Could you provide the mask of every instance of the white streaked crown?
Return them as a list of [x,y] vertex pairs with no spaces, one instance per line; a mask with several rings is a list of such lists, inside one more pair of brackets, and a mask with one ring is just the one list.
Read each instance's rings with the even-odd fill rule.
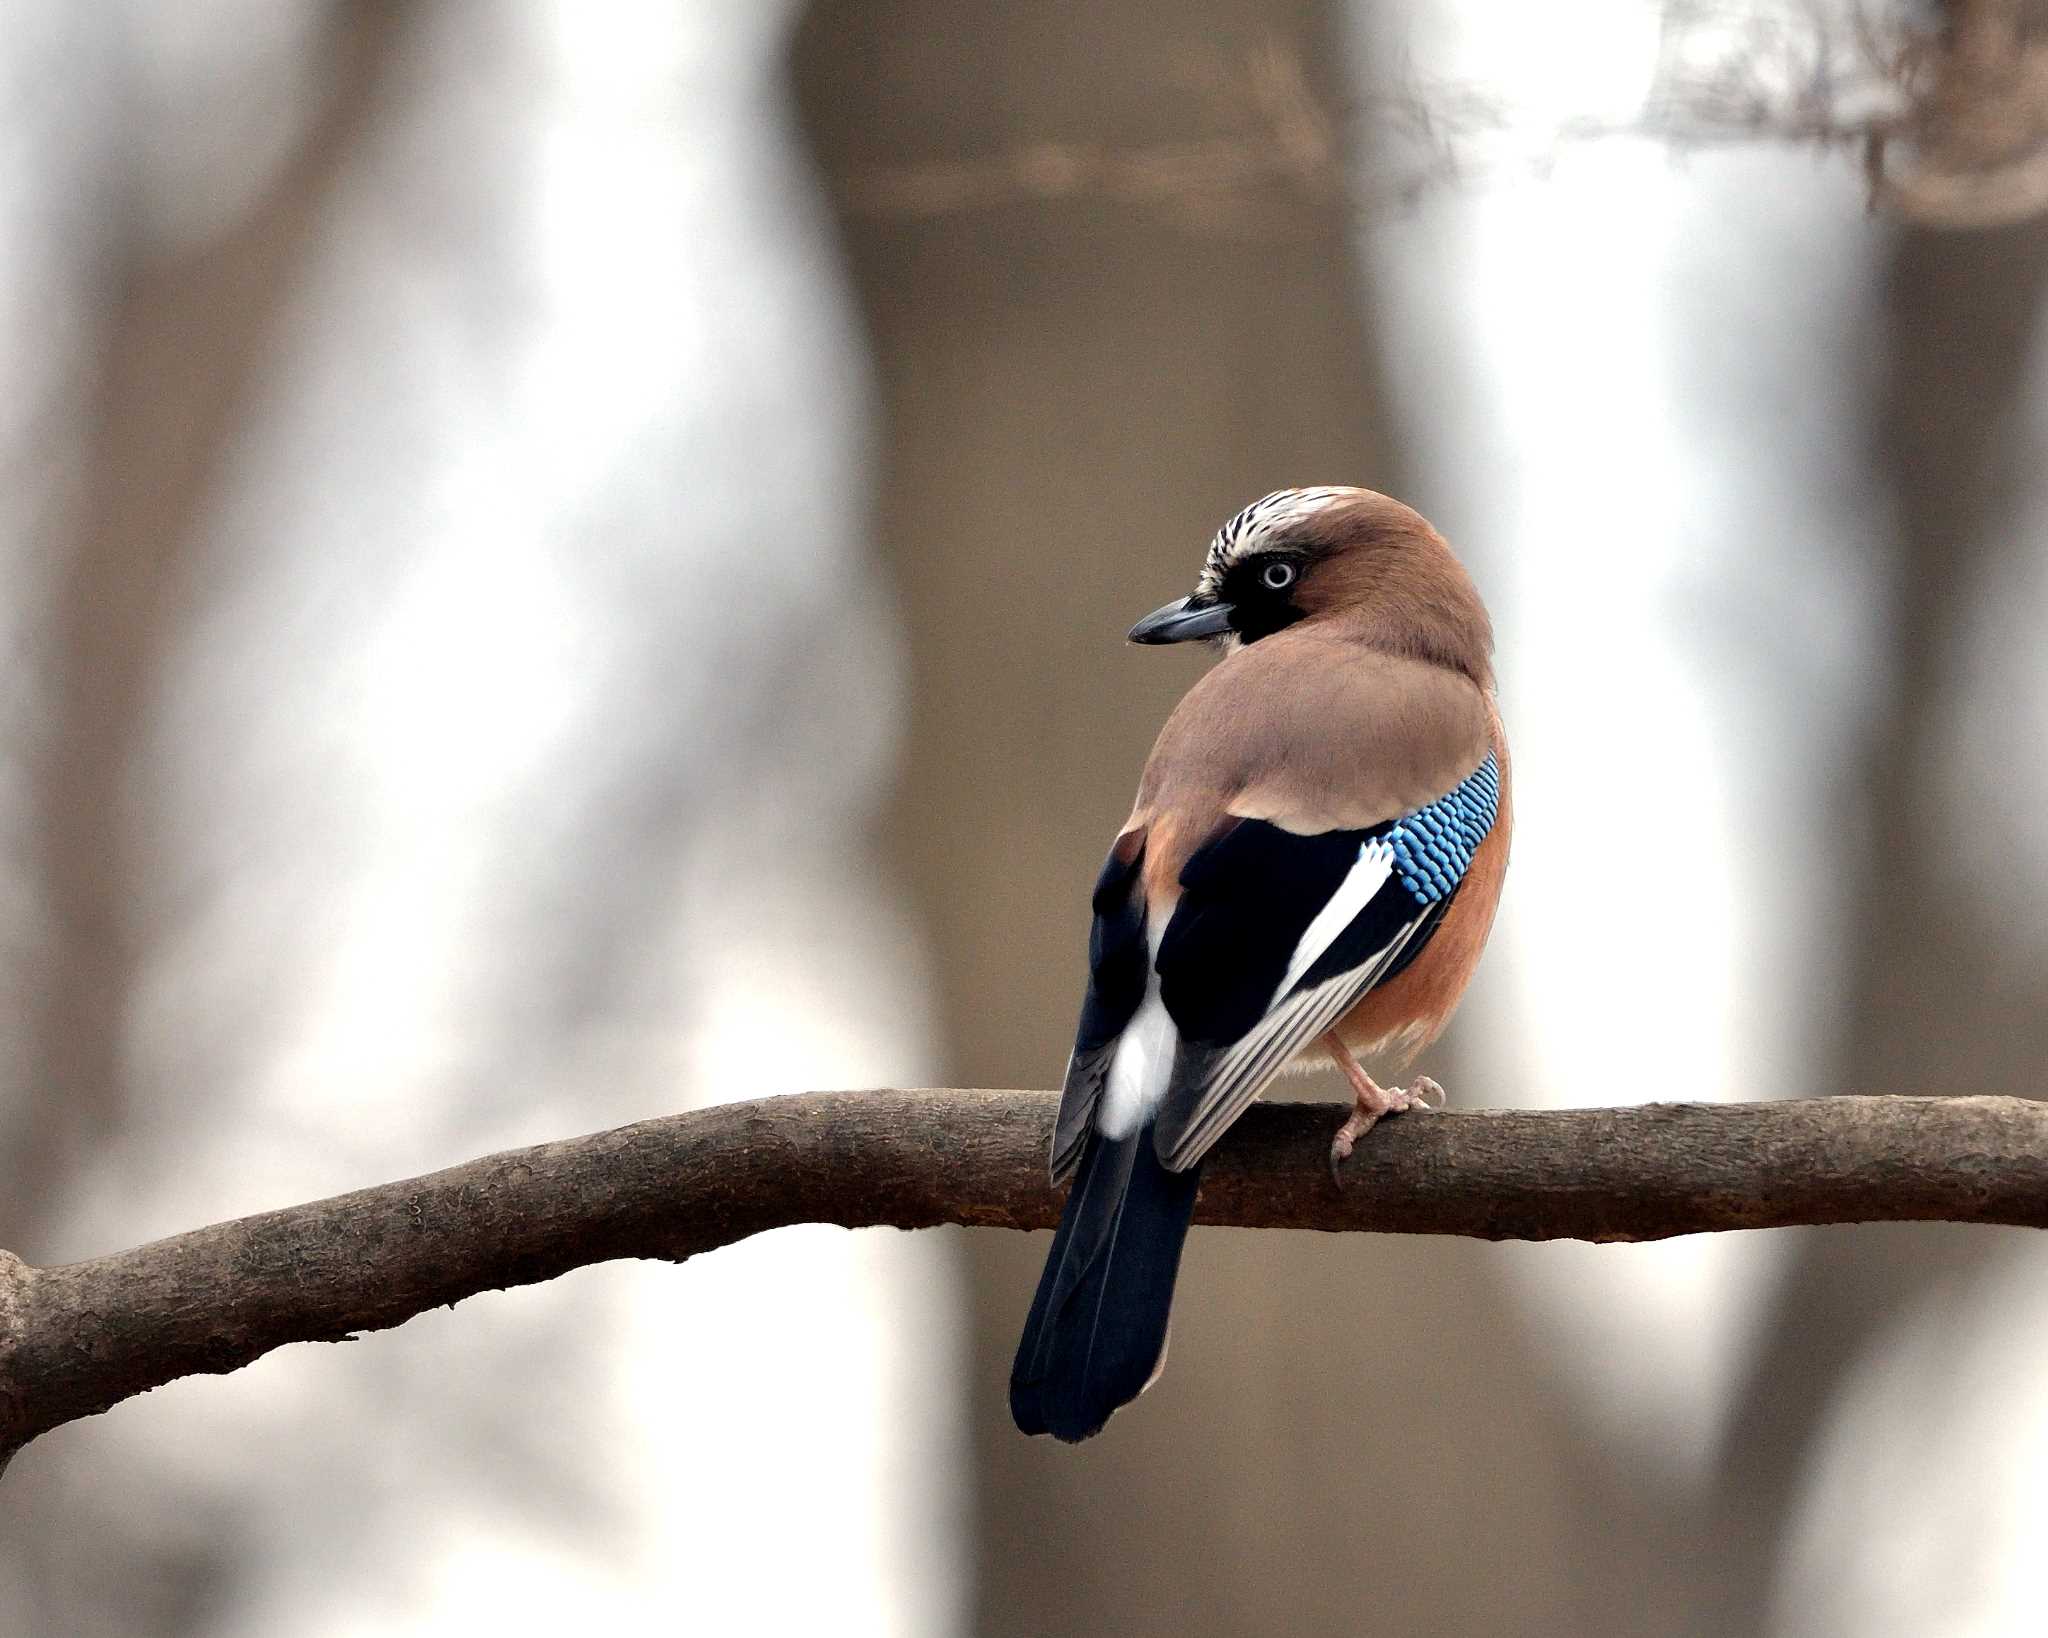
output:
[[1234,564],[1266,548],[1309,515],[1357,491],[1342,487],[1306,487],[1277,490],[1246,506],[1221,527],[1211,543],[1197,586],[1197,595],[1215,595],[1224,576]]

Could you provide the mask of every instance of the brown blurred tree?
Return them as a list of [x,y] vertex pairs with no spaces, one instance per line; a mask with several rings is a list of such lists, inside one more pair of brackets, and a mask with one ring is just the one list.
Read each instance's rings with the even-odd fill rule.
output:
[[[917,699],[893,843],[939,948],[948,1078],[959,1084],[1044,1084],[1063,1063],[1083,966],[1085,896],[1156,726],[1199,664],[1125,649],[1114,610],[1136,615],[1185,588],[1215,521],[1272,486],[1332,480],[1402,487],[1346,181],[1357,156],[1287,145],[1301,98],[1256,94],[1229,64],[1292,62],[1314,105],[1342,106],[1336,10],[1323,4],[1209,0],[1171,15],[1130,3],[1067,11],[909,0],[856,5],[820,0],[797,40],[794,72],[822,165],[851,207],[841,221],[881,372],[888,431],[876,532],[903,588]],[[1008,1361],[1044,1242],[984,1236],[962,1244],[974,1296],[971,1419],[976,1468],[978,1631],[1168,1633],[1358,1630],[1362,1581],[1384,1631],[1672,1631],[1689,1589],[1669,1569],[1657,1475],[1613,1472],[1546,1378],[1487,1249],[1200,1231],[1190,1243],[1173,1370],[1117,1435],[1075,1452],[1018,1439],[1002,1402]],[[1070,161],[1022,171],[1039,184],[955,211],[875,212],[871,183],[933,157],[1048,152]],[[1162,201],[1145,172],[1072,187],[1074,154],[1196,155],[1188,185]],[[1253,154],[1275,151],[1248,186],[1216,153]]]

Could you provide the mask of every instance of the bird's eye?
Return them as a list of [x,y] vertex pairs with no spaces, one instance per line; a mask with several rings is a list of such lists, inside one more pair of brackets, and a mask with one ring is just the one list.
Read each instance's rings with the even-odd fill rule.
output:
[[1267,563],[1260,573],[1260,581],[1268,590],[1283,591],[1295,581],[1297,572],[1294,565],[1285,561],[1276,561]]

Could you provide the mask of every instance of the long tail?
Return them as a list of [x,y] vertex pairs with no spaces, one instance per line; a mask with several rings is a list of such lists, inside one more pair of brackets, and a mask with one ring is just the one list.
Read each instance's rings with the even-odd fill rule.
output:
[[1136,1397],[1152,1380],[1163,1356],[1173,1287],[1197,1192],[1199,1167],[1170,1173],[1157,1158],[1150,1123],[1120,1141],[1091,1136],[1072,1187],[1019,1344],[1009,1390],[1014,1421],[1022,1431],[1077,1442],[1099,1432],[1113,1412]]

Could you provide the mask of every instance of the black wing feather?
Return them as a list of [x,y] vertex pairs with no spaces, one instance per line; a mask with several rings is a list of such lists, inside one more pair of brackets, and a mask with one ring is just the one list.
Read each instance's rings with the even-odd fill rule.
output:
[[1266,1015],[1300,938],[1355,864],[1361,843],[1384,829],[1299,835],[1262,820],[1235,819],[1195,851],[1181,870],[1182,897],[1162,938],[1157,960],[1163,1002],[1184,1040],[1207,1045],[1227,1044],[1244,1036]]

